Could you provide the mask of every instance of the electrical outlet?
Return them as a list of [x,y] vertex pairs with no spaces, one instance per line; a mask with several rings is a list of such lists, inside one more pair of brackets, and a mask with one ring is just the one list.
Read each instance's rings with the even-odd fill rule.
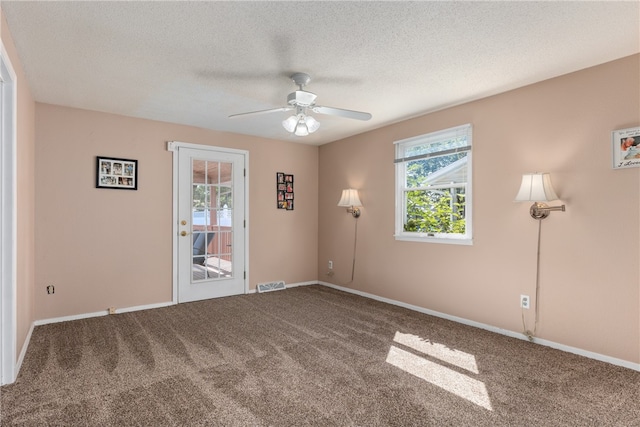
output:
[[55,287],[53,285],[49,285],[46,287],[47,293],[48,294],[54,294],[55,292]]
[[112,315],[116,314],[116,308],[114,307],[109,307],[108,312],[111,316]]
[[330,260],[328,262],[328,267],[330,270],[333,269],[333,262],[334,261]]
[[527,295],[521,295],[520,298],[520,302],[521,308],[528,309],[530,308],[530,297]]

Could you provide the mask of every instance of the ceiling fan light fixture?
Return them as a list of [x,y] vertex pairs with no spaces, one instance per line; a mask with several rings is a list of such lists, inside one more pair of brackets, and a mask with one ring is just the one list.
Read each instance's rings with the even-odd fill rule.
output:
[[289,132],[293,133],[297,136],[306,136],[314,132],[319,128],[320,124],[314,117],[308,116],[303,113],[299,113],[299,114],[291,116],[282,122],[283,127]]

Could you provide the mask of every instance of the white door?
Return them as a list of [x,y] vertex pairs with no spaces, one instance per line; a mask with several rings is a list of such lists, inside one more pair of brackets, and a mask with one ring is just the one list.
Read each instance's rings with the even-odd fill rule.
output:
[[178,219],[177,256],[178,303],[228,296],[245,293],[245,234],[246,230],[245,213],[245,155],[240,152],[221,149],[199,149],[180,147],[178,151],[178,169],[177,210]]

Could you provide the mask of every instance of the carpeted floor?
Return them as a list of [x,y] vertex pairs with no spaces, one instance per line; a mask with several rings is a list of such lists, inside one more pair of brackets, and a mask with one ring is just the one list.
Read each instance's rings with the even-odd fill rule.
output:
[[640,426],[640,373],[455,323],[321,286],[307,286],[269,293],[238,296],[149,310],[36,327],[17,382],[1,389],[2,426],[42,426],[438,426]]

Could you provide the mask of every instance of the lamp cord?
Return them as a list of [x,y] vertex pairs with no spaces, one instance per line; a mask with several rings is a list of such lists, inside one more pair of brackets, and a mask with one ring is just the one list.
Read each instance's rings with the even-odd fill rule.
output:
[[352,267],[351,281],[347,283],[352,283],[354,279],[355,270],[356,258],[357,237],[358,220],[357,216],[356,219],[355,223],[354,242],[353,258]]
[[541,229],[542,219],[538,219],[537,246],[536,261],[535,302],[535,315],[534,328],[533,332],[527,329],[524,313],[524,308],[521,309],[522,313],[523,330],[529,341],[533,341],[537,331],[539,315],[539,296],[540,288],[539,284],[540,268],[540,257],[541,235]]
[[[351,284],[354,280],[355,271],[356,259],[357,237],[358,219],[356,216],[355,227],[354,236],[353,257],[352,265],[351,280],[347,282],[343,283],[338,282],[337,284],[343,286],[345,286]],[[329,273],[327,274],[331,275],[333,274]]]

